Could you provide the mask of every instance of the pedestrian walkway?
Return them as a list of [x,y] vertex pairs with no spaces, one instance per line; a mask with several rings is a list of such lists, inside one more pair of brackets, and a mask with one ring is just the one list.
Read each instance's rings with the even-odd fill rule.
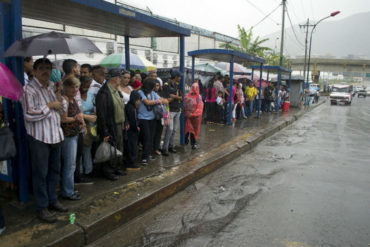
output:
[[[70,208],[69,213],[58,213],[58,221],[54,224],[46,224],[39,221],[35,215],[32,202],[22,208],[16,207],[14,203],[4,204],[4,213],[7,225],[7,230],[1,237],[0,246],[42,246],[46,245],[55,246],[82,246],[87,243],[91,243],[99,238],[159,203],[213,170],[251,148],[263,139],[295,121],[300,116],[306,113],[295,108],[291,108],[289,113],[263,113],[260,119],[252,118],[238,121],[232,126],[214,124],[202,125],[197,150],[192,150],[190,145],[176,147],[178,152],[167,157],[161,156],[156,156],[156,160],[150,162],[148,166],[142,167],[141,171],[129,172],[127,176],[120,177],[117,181],[110,181],[100,178],[96,178],[93,185],[76,185],[82,197],[81,201],[61,201]],[[76,219],[75,224],[70,224],[70,213],[75,213]]]

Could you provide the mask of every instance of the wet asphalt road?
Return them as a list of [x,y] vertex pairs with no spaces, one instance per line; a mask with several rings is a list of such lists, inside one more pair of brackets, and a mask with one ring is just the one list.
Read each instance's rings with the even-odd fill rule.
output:
[[315,109],[290,126],[260,143],[256,148],[224,166],[145,214],[93,244],[93,246],[197,246],[307,247],[314,246],[357,247],[370,245],[370,97],[366,99],[355,98],[351,106],[331,106],[327,103]]

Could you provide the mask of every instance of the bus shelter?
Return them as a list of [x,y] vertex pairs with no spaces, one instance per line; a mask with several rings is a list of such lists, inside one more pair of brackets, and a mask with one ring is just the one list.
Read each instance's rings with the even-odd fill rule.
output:
[[[269,81],[270,72],[271,73],[277,73],[278,75],[276,90],[275,94],[276,98],[275,105],[275,111],[278,112],[279,110],[279,106],[280,102],[278,102],[279,88],[281,83],[282,75],[283,74],[287,74],[289,75],[288,86],[288,92],[290,89],[291,79],[291,75],[292,71],[286,68],[279,66],[252,66],[252,79],[253,81],[254,71],[255,70],[260,70],[261,78],[262,76],[262,70],[265,72],[267,72],[267,81]],[[259,96],[259,100],[261,100],[261,85],[260,83]],[[257,104],[260,105],[260,104],[261,103]]]
[[[129,8],[121,6],[101,0],[0,0],[0,62],[4,63],[17,77],[20,82],[24,83],[23,62],[23,58],[16,57],[8,58],[4,58],[3,54],[11,44],[17,40],[22,39],[22,17],[27,17],[32,19],[77,27],[117,35],[124,36],[126,70],[130,68],[130,58],[129,54],[130,48],[129,38],[150,37],[179,37],[180,43],[180,71],[184,73],[185,47],[185,36],[190,36],[190,30]],[[27,147],[26,145],[27,141],[21,105],[4,99],[3,101],[5,114],[15,135],[17,147],[17,157],[10,162],[13,169],[13,176],[6,178],[0,175],[1,179],[18,183],[19,201],[24,202],[29,201],[29,171]],[[182,77],[181,85],[184,85],[184,77]]]
[[195,58],[199,58],[211,60],[215,61],[226,62],[230,63],[230,72],[229,103],[228,109],[229,113],[228,118],[228,124],[231,125],[232,123],[232,118],[231,114],[232,110],[232,91],[233,83],[234,67],[234,63],[243,63],[247,62],[258,63],[261,72],[260,81],[260,86],[262,82],[262,68],[265,61],[263,58],[256,57],[248,54],[232,50],[218,49],[203,49],[201,50],[197,50],[188,52],[188,55],[192,57],[192,81],[194,81],[194,70]]

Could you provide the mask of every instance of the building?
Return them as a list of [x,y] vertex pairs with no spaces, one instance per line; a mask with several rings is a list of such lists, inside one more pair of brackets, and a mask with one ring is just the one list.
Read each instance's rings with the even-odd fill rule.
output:
[[[26,18],[22,18],[23,30],[23,37],[28,37],[51,31],[64,32],[87,37],[92,40],[104,54],[86,54],[64,55],[58,55],[57,60],[68,58],[76,59],[81,64],[85,63],[98,64],[105,57],[113,53],[124,53],[124,37],[122,36],[99,32],[92,30],[88,30],[58,23],[52,23]],[[144,57],[150,61],[159,68],[169,68],[179,66],[179,58],[180,42],[178,37],[169,37],[167,38],[130,38],[130,52]],[[239,46],[239,40],[235,38],[193,26],[160,16],[153,15],[150,11],[136,8],[116,1],[116,4],[133,9],[147,15],[150,15],[156,18],[161,19],[191,30],[191,36],[185,38],[185,67],[191,67],[191,58],[187,56],[187,52],[193,50],[219,48],[220,44],[224,43],[228,43]],[[198,59],[196,62],[200,62]]]

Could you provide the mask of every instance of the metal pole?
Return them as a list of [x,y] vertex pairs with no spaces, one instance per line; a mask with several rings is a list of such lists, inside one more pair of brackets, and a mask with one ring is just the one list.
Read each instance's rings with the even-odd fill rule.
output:
[[[15,136],[17,147],[17,157],[11,162],[15,162],[15,169],[14,173],[16,173],[19,190],[19,198],[21,202],[25,202],[29,201],[29,166],[28,159],[27,142],[27,138],[24,124],[23,113],[21,105],[19,102],[16,102],[14,106],[15,114],[15,123],[11,120],[8,121],[12,123],[12,129],[15,130]],[[22,39],[22,17],[21,0],[12,0],[10,7],[10,27],[8,35],[10,36],[10,44],[18,40]],[[10,59],[10,67],[12,71],[16,76],[19,81],[24,85],[24,77],[23,58],[15,57]]]
[[260,77],[259,88],[259,92],[257,104],[257,108],[258,110],[257,115],[258,119],[260,116],[261,100],[262,84],[262,75],[263,65],[261,62],[260,67]]
[[129,36],[125,36],[124,38],[125,42],[125,67],[128,72],[130,69],[130,51]]
[[280,60],[279,65],[282,66],[283,60],[283,56],[284,40],[284,36],[285,20],[285,14],[286,4],[286,0],[283,0],[282,3],[283,7],[282,14],[282,25],[281,38],[280,55]]
[[194,76],[195,70],[194,72],[195,68],[195,58],[196,57],[192,56],[192,73],[191,77],[192,75],[191,80],[192,84],[194,81]]
[[269,70],[267,73],[267,83],[269,80]]
[[232,93],[233,81],[233,77],[234,61],[234,57],[232,54],[230,62],[230,80],[229,97],[229,112],[228,121],[228,125],[232,125],[232,103],[233,97]]
[[305,47],[304,65],[303,74],[303,78],[305,78],[306,72],[306,67],[307,55],[307,51],[308,35],[309,19],[307,19],[307,24],[305,25],[306,29]]
[[275,111],[278,112],[279,110],[279,102],[280,104],[279,100],[278,95],[279,97],[279,90],[281,78],[281,71],[279,67],[278,74],[278,78],[276,87],[276,91],[275,98],[276,98],[275,103]]
[[253,81],[254,77],[254,68],[252,68],[251,80]]
[[185,73],[184,75],[185,69],[185,39],[183,35],[181,35],[180,38],[180,72],[183,74],[181,78],[182,101],[181,106],[180,125],[180,144],[184,144],[185,142],[185,129],[184,110],[184,104],[185,84]]
[[307,82],[309,81],[310,65],[311,52],[312,42],[312,38],[313,32],[319,23],[326,19],[331,17],[332,16],[329,16],[325,17],[320,20],[315,24],[314,24],[312,29],[311,32],[310,37],[309,54],[308,58],[307,73]]

